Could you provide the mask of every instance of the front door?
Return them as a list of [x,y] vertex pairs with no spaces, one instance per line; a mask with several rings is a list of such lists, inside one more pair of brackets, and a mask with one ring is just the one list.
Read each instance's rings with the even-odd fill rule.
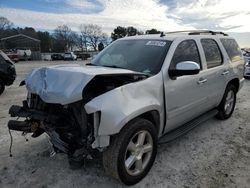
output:
[[[195,62],[200,65],[201,69],[200,73],[196,75],[183,76],[173,79],[169,79],[164,82],[165,86],[165,92],[167,119],[165,130],[165,132],[175,128],[199,115],[204,112],[207,108],[205,104],[207,103],[207,94],[204,93],[207,81],[206,75],[203,70],[200,56],[198,48],[195,40],[184,40],[179,43],[176,48],[169,66],[169,68],[175,68],[178,63],[185,61],[191,61]],[[163,76],[167,78],[167,75]]]

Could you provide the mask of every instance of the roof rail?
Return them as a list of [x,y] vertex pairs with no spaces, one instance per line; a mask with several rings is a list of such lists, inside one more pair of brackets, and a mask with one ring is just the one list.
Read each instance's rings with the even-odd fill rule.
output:
[[227,36],[229,35],[223,32],[220,32],[208,30],[187,30],[185,31],[177,31],[169,32],[165,33],[168,34],[183,33],[187,33],[189,35],[193,35],[208,34],[215,35],[219,34],[222,35]]

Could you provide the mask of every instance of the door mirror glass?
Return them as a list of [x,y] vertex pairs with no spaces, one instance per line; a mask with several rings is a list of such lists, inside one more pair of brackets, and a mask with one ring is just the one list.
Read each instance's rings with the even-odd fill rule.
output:
[[181,62],[176,64],[176,68],[173,69],[169,69],[169,75],[170,77],[174,77],[188,75],[194,75],[199,73],[200,71],[200,65],[192,61],[183,61],[185,62]]

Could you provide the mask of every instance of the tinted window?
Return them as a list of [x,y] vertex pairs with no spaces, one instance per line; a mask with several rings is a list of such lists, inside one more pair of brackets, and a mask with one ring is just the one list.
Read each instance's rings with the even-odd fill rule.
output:
[[232,62],[239,61],[241,58],[241,51],[238,45],[234,39],[221,39],[221,41],[228,55]]
[[178,63],[185,61],[192,61],[197,63],[201,66],[200,58],[197,46],[194,40],[186,40],[182,42],[177,46],[177,47],[173,56],[171,63],[170,68],[175,68]]
[[221,51],[220,50],[216,42],[217,41],[215,41],[211,39],[203,39],[202,38],[201,43],[203,47],[206,59],[208,69],[211,68],[221,65],[223,60],[222,59]]
[[171,41],[159,40],[121,40],[113,43],[107,48],[100,53],[93,61],[92,64],[100,66],[105,66],[118,67],[148,74],[155,74],[159,72],[161,68],[165,58],[168,50],[171,44]]

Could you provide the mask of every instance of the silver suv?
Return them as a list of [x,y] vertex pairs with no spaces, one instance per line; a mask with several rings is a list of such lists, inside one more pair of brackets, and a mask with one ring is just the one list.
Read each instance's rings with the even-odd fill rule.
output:
[[204,121],[214,116],[220,119],[227,119],[233,114],[237,93],[242,86],[244,80],[243,76],[244,60],[240,49],[235,40],[222,32],[204,31],[191,31],[187,32],[175,32],[163,34],[128,37],[116,41],[104,50],[90,63],[85,66],[73,65],[60,65],[40,68],[33,70],[22,84],[26,85],[28,92],[27,100],[23,102],[23,106],[12,106],[9,112],[12,117],[24,117],[24,121],[10,120],[8,124],[9,129],[33,133],[34,138],[44,133],[48,133],[55,152],[63,152],[68,155],[69,163],[72,168],[80,167],[86,158],[95,157],[96,152],[102,152],[104,169],[111,175],[127,185],[135,184],[144,178],[153,165],[157,150],[157,144],[168,142],[185,133]]

